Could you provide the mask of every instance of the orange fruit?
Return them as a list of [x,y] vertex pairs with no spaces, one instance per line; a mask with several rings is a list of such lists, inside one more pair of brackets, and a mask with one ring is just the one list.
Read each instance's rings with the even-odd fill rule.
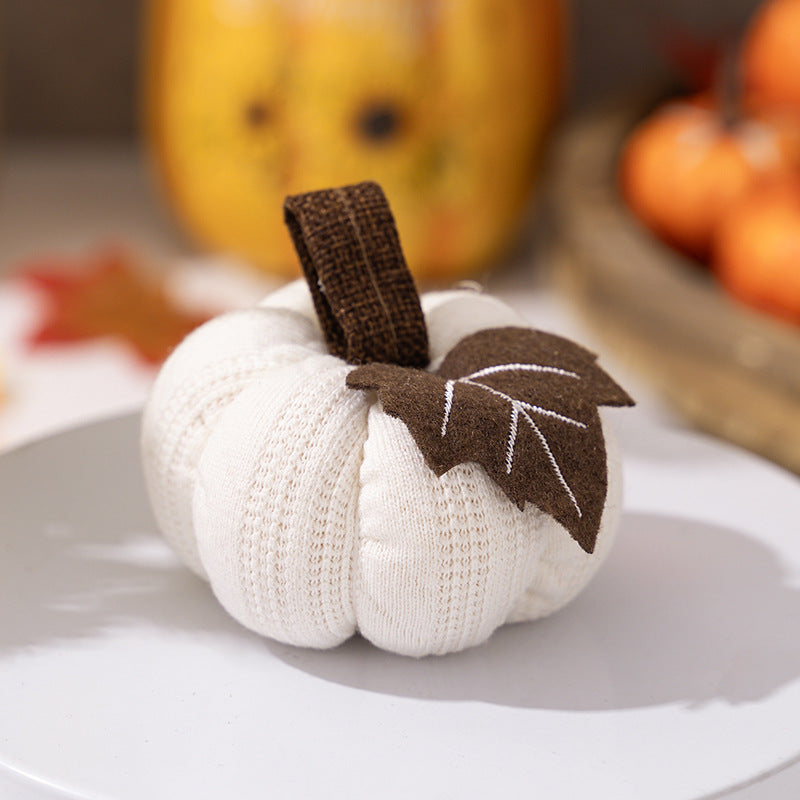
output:
[[631,134],[624,145],[620,168],[620,186],[628,205],[641,220],[664,240],[699,258],[707,256],[714,230],[731,205],[745,193],[761,176],[779,173],[800,161],[800,129],[788,131],[771,120],[746,117],[726,125],[716,110],[695,102],[668,104],[641,123]]
[[742,49],[744,79],[747,92],[759,98],[760,102],[770,105],[792,107],[800,110],[800,0],[770,0],[759,9],[746,34]]
[[794,323],[800,324],[800,175],[786,176],[760,184],[741,198],[730,208],[716,231],[713,248],[713,265],[721,283],[734,297],[751,306]]

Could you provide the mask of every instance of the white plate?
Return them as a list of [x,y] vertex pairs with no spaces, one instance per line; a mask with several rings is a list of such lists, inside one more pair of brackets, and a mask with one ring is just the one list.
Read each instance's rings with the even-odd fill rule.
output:
[[601,798],[651,800],[705,797],[747,783],[798,758],[800,750],[800,483],[792,476],[738,451],[698,438],[650,429],[622,428],[628,493],[622,532],[610,559],[585,594],[550,620],[503,628],[481,649],[418,661],[386,654],[358,639],[327,653],[296,649],[250,635],[224,614],[206,585],[182,568],[154,532],[139,473],[136,416],[75,430],[0,458],[0,797],[7,798],[294,798]]

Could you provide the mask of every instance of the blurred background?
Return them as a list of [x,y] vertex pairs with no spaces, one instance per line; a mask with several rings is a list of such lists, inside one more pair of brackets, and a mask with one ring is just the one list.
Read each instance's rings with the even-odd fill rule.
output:
[[140,405],[165,354],[192,328],[215,313],[249,304],[297,272],[281,221],[280,202],[289,193],[370,178],[381,181],[394,208],[409,263],[422,285],[446,285],[473,278],[567,330],[577,329],[639,380],[683,422],[729,438],[800,472],[800,118],[800,0],[603,0],[149,0],[4,0],[0,21],[2,140],[0,152],[0,449],[82,420]]
[[[140,127],[138,95],[145,3],[140,0],[116,0],[113,4],[90,0],[5,0],[2,7],[1,61],[4,84],[5,129],[9,138],[133,138]],[[568,43],[571,78],[566,94],[570,108],[585,106],[604,94],[675,78],[673,70],[657,47],[663,29],[679,28],[712,38],[741,29],[758,5],[757,0],[711,0],[700,4],[690,0],[604,0],[573,0],[567,5],[570,18]]]

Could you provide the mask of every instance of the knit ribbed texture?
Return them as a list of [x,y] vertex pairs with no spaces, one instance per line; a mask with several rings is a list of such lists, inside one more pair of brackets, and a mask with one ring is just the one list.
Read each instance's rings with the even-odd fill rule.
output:
[[[530,505],[521,513],[476,464],[461,464],[438,479],[427,466],[403,423],[384,414],[372,394],[346,389],[345,378],[351,368],[327,352],[321,332],[314,323],[308,293],[297,284],[281,291],[280,302],[293,306],[294,312],[275,308],[273,298],[254,311],[228,315],[202,327],[174,352],[158,379],[144,416],[142,449],[147,483],[159,525],[184,560],[207,577],[224,607],[245,626],[282,641],[315,647],[333,647],[358,629],[380,647],[413,656],[454,651],[483,642],[503,622],[537,618],[555,611],[581,590],[609,550],[619,510],[621,465],[606,425],[608,496],[594,555],[587,555],[560,525]],[[519,318],[498,300],[468,292],[445,292],[423,296],[433,368],[458,339],[482,328],[521,324]]]
[[540,618],[549,615],[573,600],[586,585],[607,556],[614,541],[622,510],[622,494],[621,461],[615,434],[607,419],[607,412],[601,408],[600,414],[605,440],[608,471],[608,485],[604,509],[593,555],[562,546],[562,537],[567,534],[560,525],[556,525],[557,535],[550,537],[547,546],[537,553],[535,570],[525,591],[516,601],[507,618],[506,622],[518,622]]
[[361,470],[359,592],[356,604],[359,626],[364,635],[380,647],[415,656],[444,653],[479,644],[501,625],[535,573],[535,554],[555,525],[531,506],[521,514],[477,464],[460,465],[439,478],[425,465],[419,450],[402,422],[385,414],[377,404],[369,412],[369,431]]
[[272,368],[301,361],[314,353],[324,353],[326,349],[317,329],[308,318],[290,311],[253,309],[226,314],[207,323],[195,331],[174,351],[161,370],[144,411],[142,444],[144,472],[155,517],[165,536],[185,562],[198,574],[204,574],[193,530],[191,505],[197,466],[208,437],[221,413],[247,385],[267,379]]
[[366,433],[367,400],[345,389],[344,381],[348,368],[332,356],[311,357],[298,364],[272,370],[269,381],[247,388],[225,411],[213,431],[200,462],[194,501],[194,519],[200,554],[219,602],[235,617],[254,630],[286,643],[319,647],[335,646],[356,630],[350,583],[352,556],[357,545],[358,523],[359,470]]

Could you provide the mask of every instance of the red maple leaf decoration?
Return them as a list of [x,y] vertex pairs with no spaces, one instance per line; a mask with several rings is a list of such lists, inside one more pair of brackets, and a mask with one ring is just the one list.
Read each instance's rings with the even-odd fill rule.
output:
[[53,261],[28,265],[22,269],[22,278],[43,294],[45,301],[43,317],[38,327],[29,334],[28,341],[33,346],[78,342],[109,337],[126,342],[146,364],[159,365],[181,340],[209,317],[183,311],[167,295],[162,281],[137,268],[129,255],[119,250],[109,250],[91,255],[79,263]]

